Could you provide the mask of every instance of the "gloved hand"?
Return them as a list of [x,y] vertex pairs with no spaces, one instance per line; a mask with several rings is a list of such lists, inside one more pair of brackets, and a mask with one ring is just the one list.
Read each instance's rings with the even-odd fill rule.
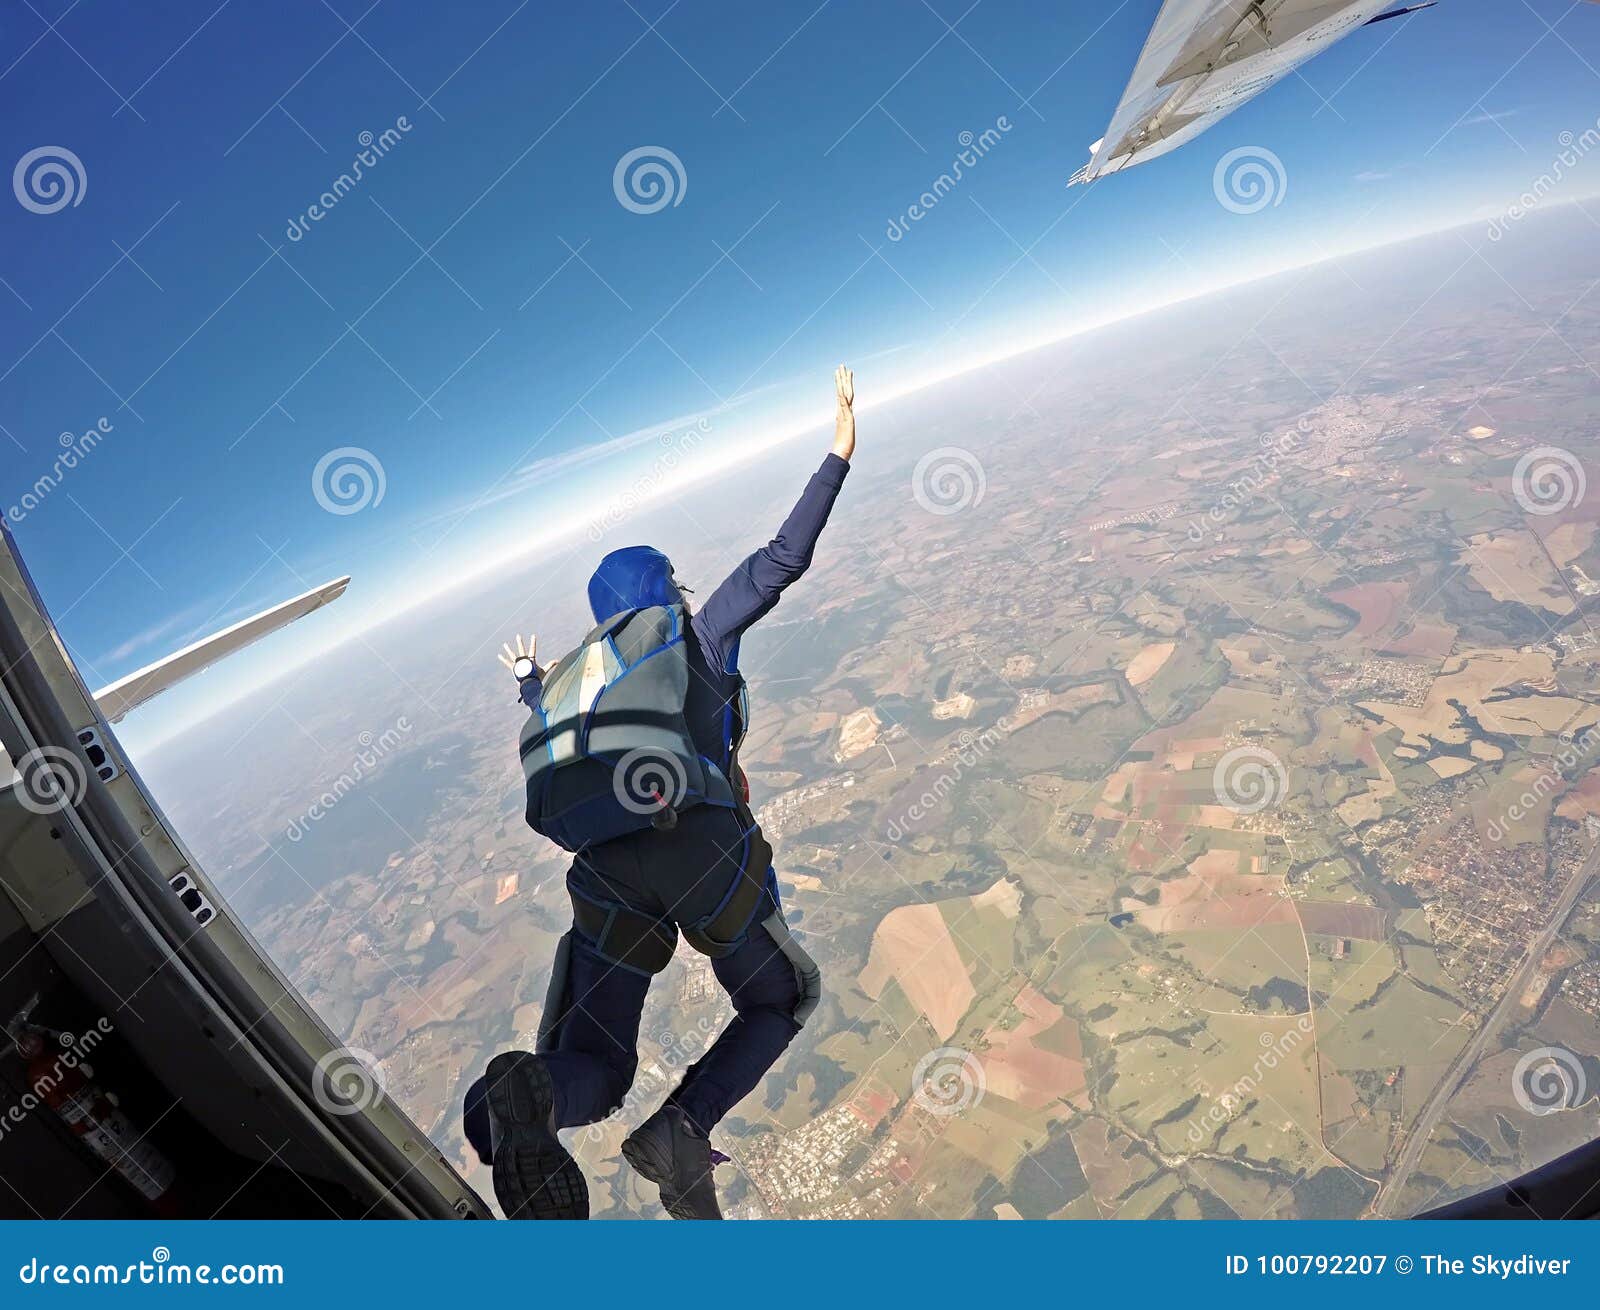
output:
[[518,679],[519,683],[531,677],[542,679],[543,673],[535,661],[536,643],[536,635],[529,633],[525,647],[523,639],[519,634],[514,637],[514,645],[510,642],[505,643],[498,658]]

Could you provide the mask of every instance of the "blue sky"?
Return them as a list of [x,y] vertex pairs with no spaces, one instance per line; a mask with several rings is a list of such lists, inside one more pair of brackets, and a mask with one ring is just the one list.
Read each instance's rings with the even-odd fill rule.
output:
[[[82,161],[82,202],[48,215],[0,205],[0,509],[53,466],[61,435],[108,422],[111,431],[13,531],[90,684],[108,681],[213,628],[341,572],[358,578],[339,608],[344,632],[546,535],[636,473],[665,430],[695,427],[700,458],[730,460],[829,412],[828,373],[840,358],[856,363],[863,404],[1091,321],[1494,210],[1549,168],[1561,131],[1583,132],[1600,114],[1600,12],[1569,0],[1446,0],[1431,12],[1357,34],[1181,152],[1085,190],[1062,185],[1103,131],[1158,7],[958,0],[774,5],[606,0],[584,5],[298,1],[142,5],[30,0],[6,9],[0,40],[0,129],[8,168],[37,146],[63,145]],[[1244,217],[1216,204],[1211,176],[1219,156],[1238,145],[1264,146],[1282,158],[1290,183],[1283,205]],[[311,492],[317,461],[343,446],[371,451],[383,468],[383,499],[354,514],[329,514]],[[643,215],[617,201],[616,162],[640,146],[665,146],[683,165],[679,203]],[[894,242],[886,228],[949,166],[962,138],[1010,124],[956,192]],[[393,127],[395,143],[320,220],[303,217],[374,135]],[[295,629],[252,658],[282,662],[303,639]],[[1600,189],[1598,163],[1568,188]]]

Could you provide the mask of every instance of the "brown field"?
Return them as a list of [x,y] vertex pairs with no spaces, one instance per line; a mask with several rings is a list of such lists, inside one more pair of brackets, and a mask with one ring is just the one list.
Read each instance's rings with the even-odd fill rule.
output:
[[989,1046],[981,1056],[988,1091],[1031,1109],[1040,1109],[1059,1100],[1083,1100],[1088,1085],[1077,1023],[1064,1015],[1062,1009],[1029,985],[1024,985],[1012,1003],[1023,1015],[1022,1022],[1007,1030],[993,1029],[985,1035]]
[[1205,852],[1190,863],[1189,872],[1197,877],[1211,879],[1250,871],[1241,867],[1246,858],[1242,852],[1223,849],[1217,849]]
[[1250,636],[1240,636],[1226,641],[1218,641],[1219,648],[1230,664],[1230,670],[1234,675],[1244,678],[1271,678],[1279,676],[1284,668],[1281,658],[1261,638]]
[[1098,704],[1119,704],[1122,698],[1116,686],[1108,682],[1094,682],[1080,685],[1048,696],[1039,704],[1027,710],[1019,710],[1007,719],[1007,731],[1013,734],[1048,715],[1061,713],[1078,714]]
[[1365,790],[1348,797],[1337,806],[1337,812],[1345,823],[1353,827],[1362,822],[1381,817],[1384,801],[1398,795],[1398,787],[1391,772],[1375,745],[1373,732],[1366,726],[1340,725],[1337,738],[1338,746],[1349,752],[1351,756],[1377,773],[1378,777],[1367,780]]
[[897,982],[905,996],[927,1020],[941,1041],[950,1038],[975,999],[975,991],[939,906],[932,904],[901,906],[885,916],[874,935],[867,965],[858,979],[865,994],[877,1001],[891,979]]
[[1149,681],[1165,664],[1176,648],[1176,642],[1165,642],[1145,646],[1128,665],[1125,675],[1131,686],[1138,687]]
[[1520,682],[1544,683],[1554,674],[1550,655],[1534,650],[1523,652],[1506,648],[1485,648],[1449,658],[1419,708],[1374,701],[1360,704],[1403,731],[1406,744],[1426,751],[1430,739],[1457,745],[1465,744],[1471,735],[1450,702],[1459,701],[1472,716],[1493,730],[1518,735],[1538,735],[1551,730],[1595,720],[1596,709],[1573,699],[1549,696],[1491,700],[1492,693]]
[[971,905],[974,910],[993,908],[1008,919],[1018,918],[1022,903],[1022,890],[1019,884],[1008,878],[1001,878],[989,888],[971,898]]
[[1581,823],[1588,814],[1600,815],[1600,771],[1592,770],[1580,779],[1563,797],[1556,810],[1557,815]]
[[1148,907],[1135,900],[1124,900],[1122,909],[1133,913],[1141,926],[1158,933],[1217,928],[1298,925],[1293,902],[1283,896],[1284,879],[1276,875],[1251,875],[1200,869],[1208,856],[1192,863],[1189,875],[1162,883],[1158,905]]
[[1359,616],[1357,626],[1350,635],[1362,639],[1369,638],[1384,631],[1404,612],[1409,585],[1402,581],[1366,583],[1327,593],[1328,599],[1346,608],[1355,610]]
[[1505,730],[1517,734],[1539,735],[1567,731],[1575,732],[1595,722],[1600,713],[1591,704],[1571,698],[1543,695],[1517,697],[1494,702],[1493,708],[1506,726]]
[[1384,941],[1385,937],[1383,912],[1375,907],[1345,902],[1297,901],[1294,904],[1305,932],[1309,934],[1348,937],[1361,940]]
[[1119,1200],[1137,1182],[1154,1172],[1155,1167],[1143,1154],[1131,1153],[1135,1145],[1133,1139],[1113,1130],[1106,1121],[1095,1117],[1070,1130],[1072,1141],[1092,1194],[1098,1202],[1114,1211]]
[[1417,622],[1411,624],[1402,634],[1390,636],[1381,648],[1383,653],[1443,659],[1450,654],[1454,646],[1457,630],[1452,624]]
[[1594,537],[1595,525],[1591,523],[1562,521],[1541,534],[1546,548],[1559,565],[1564,567],[1581,557],[1589,548]]
[[1559,615],[1572,612],[1573,604],[1560,580],[1555,575],[1537,539],[1529,531],[1481,533],[1469,539],[1457,561],[1467,565],[1473,580],[1500,603],[1514,602],[1539,607]]

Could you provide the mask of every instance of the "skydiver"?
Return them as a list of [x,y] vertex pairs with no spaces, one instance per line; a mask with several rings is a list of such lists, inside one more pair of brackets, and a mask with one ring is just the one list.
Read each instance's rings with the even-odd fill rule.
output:
[[[711,962],[736,1015],[661,1106],[625,1139],[621,1152],[637,1172],[658,1186],[662,1204],[674,1219],[719,1219],[710,1134],[727,1112],[753,1090],[800,1030],[820,998],[820,973],[785,927],[770,851],[749,809],[749,789],[736,757],[747,722],[746,687],[737,667],[741,637],[807,569],[856,449],[853,373],[839,366],[833,446],[774,539],[743,561],[693,612],[666,556],[650,547],[628,547],[606,554],[587,586],[596,629],[577,652],[547,670],[537,666],[534,636],[507,644],[500,659],[512,670],[530,715],[521,740],[531,825],[575,853],[567,878],[575,922],[559,944],[535,1052],[513,1051],[496,1056],[465,1096],[466,1132],[480,1160],[492,1167],[496,1196],[508,1218],[587,1218],[587,1183],[556,1130],[601,1121],[620,1107],[635,1077],[640,1016],[652,977],[669,963],[680,933]],[[646,756],[640,784],[620,775],[634,756]],[[687,667],[673,710],[672,671],[679,658]],[[620,762],[597,744],[603,735],[617,749],[632,744]],[[688,741],[673,750],[671,721],[687,728]],[[591,770],[602,757],[611,771],[603,786]],[[562,728],[574,715],[586,726],[581,734]]]

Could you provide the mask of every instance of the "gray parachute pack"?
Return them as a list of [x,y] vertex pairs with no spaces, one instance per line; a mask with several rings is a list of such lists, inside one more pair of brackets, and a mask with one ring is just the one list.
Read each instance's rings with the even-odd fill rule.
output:
[[526,820],[534,830],[572,852],[646,828],[673,826],[678,813],[697,804],[735,805],[733,790],[723,772],[697,751],[684,713],[690,675],[686,644],[687,610],[675,604],[623,612],[600,623],[571,651],[545,673],[540,699],[522,730],[519,747],[526,783]]

